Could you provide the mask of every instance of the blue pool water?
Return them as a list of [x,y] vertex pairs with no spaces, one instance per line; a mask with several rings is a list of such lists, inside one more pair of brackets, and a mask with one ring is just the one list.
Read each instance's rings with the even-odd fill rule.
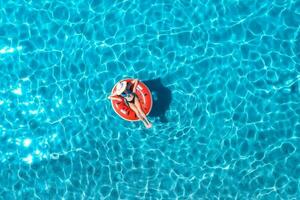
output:
[[[209,199],[300,199],[300,9],[300,0],[249,1],[223,0],[87,0],[46,1],[42,0],[0,1],[0,199]],[[140,122],[130,124],[117,116],[106,98],[117,81],[127,77],[134,77],[144,81],[153,92],[154,106],[149,118],[153,123],[153,128],[147,131]]]

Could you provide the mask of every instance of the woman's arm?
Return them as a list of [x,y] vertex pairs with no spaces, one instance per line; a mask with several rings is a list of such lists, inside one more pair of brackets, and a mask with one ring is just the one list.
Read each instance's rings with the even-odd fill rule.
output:
[[136,88],[138,83],[138,79],[135,79],[131,82],[134,84],[133,89],[134,94],[136,92]]
[[108,99],[112,100],[123,101],[121,100],[123,99],[118,96],[117,96],[112,95],[108,96]]

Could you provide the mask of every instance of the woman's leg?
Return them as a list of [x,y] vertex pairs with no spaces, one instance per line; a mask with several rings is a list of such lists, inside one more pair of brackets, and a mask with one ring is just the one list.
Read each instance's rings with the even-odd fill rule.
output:
[[149,127],[149,126],[147,122],[140,114],[138,110],[134,104],[133,103],[129,103],[129,107],[135,112],[137,116],[144,124],[148,129]]
[[134,103],[136,107],[141,115],[150,126],[150,128],[152,124],[150,123],[142,109],[139,101],[138,97],[135,97],[135,99]]

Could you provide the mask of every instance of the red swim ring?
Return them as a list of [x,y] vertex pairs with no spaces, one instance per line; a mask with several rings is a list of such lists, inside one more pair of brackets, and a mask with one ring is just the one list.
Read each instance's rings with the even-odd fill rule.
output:
[[[136,88],[136,93],[140,102],[142,109],[147,116],[150,112],[152,108],[152,96],[150,91],[146,85],[140,81],[139,81]],[[134,111],[126,104],[124,99],[122,98],[124,97],[118,96],[123,99],[123,101],[113,100],[111,100],[112,106],[115,112],[122,118],[128,121],[135,121],[139,120]],[[117,83],[116,83],[112,90],[111,94],[115,93]],[[125,79],[118,82],[122,81],[131,82],[134,80],[132,79]],[[132,89],[133,85],[132,85],[130,89]]]

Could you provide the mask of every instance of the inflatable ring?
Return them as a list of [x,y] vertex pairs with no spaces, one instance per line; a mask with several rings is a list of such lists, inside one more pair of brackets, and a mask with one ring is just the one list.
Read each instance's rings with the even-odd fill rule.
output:
[[[142,109],[147,116],[150,112],[152,108],[152,97],[151,93],[149,89],[145,84],[140,81],[138,81],[138,83],[136,87],[136,93],[140,102]],[[130,121],[135,121],[139,120],[135,113],[126,103],[124,99],[121,101],[115,100],[111,100],[112,106],[114,110],[119,116],[125,120]],[[112,90],[111,94],[115,93],[117,83],[116,83]],[[122,81],[131,82],[134,80],[132,79],[125,79],[118,82]],[[130,89],[132,90],[133,84]]]

